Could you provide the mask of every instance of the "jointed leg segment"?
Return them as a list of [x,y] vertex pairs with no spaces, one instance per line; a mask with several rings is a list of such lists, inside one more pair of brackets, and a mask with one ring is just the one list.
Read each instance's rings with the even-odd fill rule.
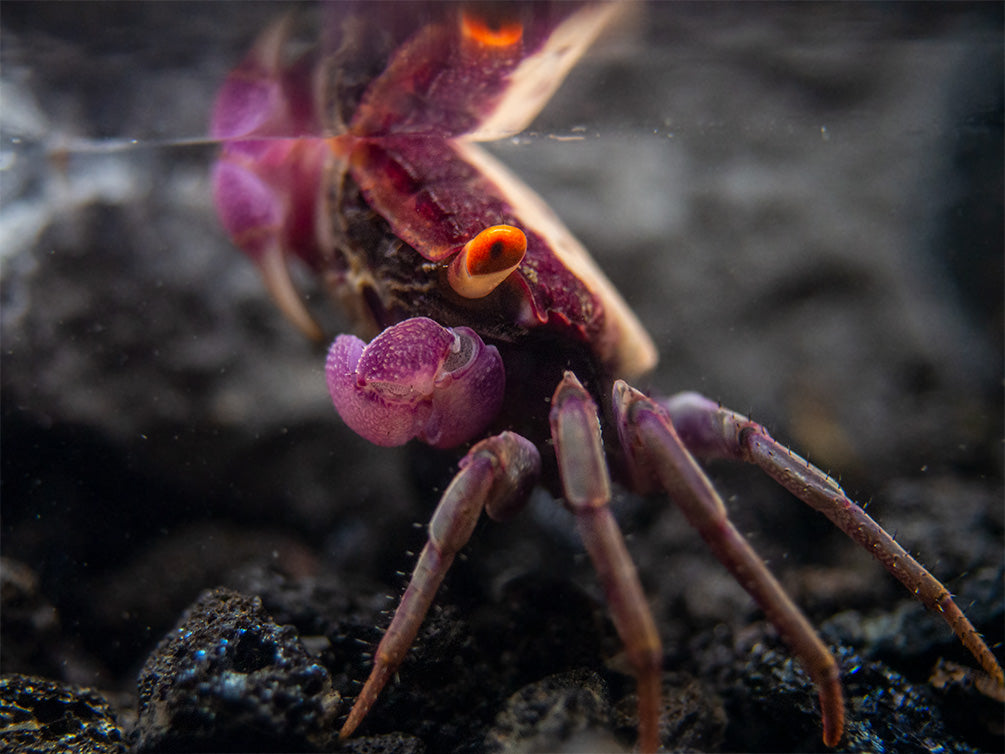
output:
[[749,544],[728,519],[724,505],[708,479],[689,452],[666,415],[653,401],[619,381],[615,386],[614,403],[619,432],[624,450],[638,477],[654,476],[709,546],[712,551],[763,610],[815,683],[820,697],[824,743],[834,747],[841,738],[844,721],[844,704],[836,661],[797,606],[791,600]]
[[501,520],[510,517],[524,504],[539,475],[541,461],[535,447],[525,439],[511,432],[505,432],[475,445],[460,463],[460,470],[442,496],[429,525],[429,538],[419,558],[410,581],[392,620],[375,653],[374,666],[339,735],[342,739],[349,737],[367,714],[383,688],[397,670],[412,644],[440,585],[451,565],[456,554],[469,540],[483,509],[494,519]]
[[1001,687],[1005,681],[1002,669],[980,635],[955,603],[947,589],[905,550],[859,506],[849,499],[841,487],[825,473],[774,440],[762,426],[695,393],[681,393],[662,403],[680,436],[691,452],[702,459],[727,458],[755,464],[796,497],[823,514],[852,539],[866,549],[893,575],[929,609],[939,613],[992,679]]
[[[1003,686],[1002,668],[944,586],[906,552],[827,475],[772,439],[763,427],[696,394],[684,393],[657,403],[620,381],[615,383],[613,404],[620,440],[635,483],[641,491],[662,486],[719,559],[760,606],[814,681],[820,696],[824,743],[833,747],[842,739],[844,706],[837,664],[810,624],[728,518],[723,503],[695,459],[727,458],[755,464],[803,502],[818,510],[875,557],[930,609],[938,610],[997,685]],[[604,590],[612,619],[637,677],[639,704],[639,749],[654,753],[659,743],[662,650],[656,626],[620,531],[609,509],[610,487],[596,404],[575,377],[567,371],[552,399],[551,430],[567,507],[575,514],[577,526]],[[454,557],[470,537],[483,509],[495,520],[506,520],[523,506],[540,473],[540,457],[531,443],[518,435],[506,432],[476,444],[461,461],[460,469],[439,503],[429,526],[429,539],[419,558],[408,587],[375,654],[374,666],[339,735],[345,739],[357,728],[403,660]]]
[[576,516],[577,526],[604,590],[611,616],[637,677],[639,704],[639,748],[644,752],[654,752],[658,746],[658,725],[661,702],[662,649],[656,626],[619,528],[609,508],[610,494],[609,473],[604,455],[596,404],[571,372],[567,371],[552,400],[551,427],[567,506]]

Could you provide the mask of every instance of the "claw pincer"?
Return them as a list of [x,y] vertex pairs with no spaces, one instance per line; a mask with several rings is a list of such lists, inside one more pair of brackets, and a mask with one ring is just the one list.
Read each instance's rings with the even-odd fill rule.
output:
[[387,329],[368,345],[352,335],[339,335],[330,349],[326,367],[328,385],[335,408],[349,427],[378,446],[398,446],[416,437],[434,447],[452,448],[482,434],[498,413],[503,401],[505,381],[501,359],[495,346],[488,346],[469,328],[445,328],[428,318],[412,318]]

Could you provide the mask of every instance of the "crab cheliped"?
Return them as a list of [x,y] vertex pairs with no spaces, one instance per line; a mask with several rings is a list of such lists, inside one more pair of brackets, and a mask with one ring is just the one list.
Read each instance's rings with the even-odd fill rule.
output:
[[[599,417],[613,421],[625,484],[642,493],[665,490],[718,558],[760,606],[814,682],[819,693],[824,743],[833,747],[841,740],[845,715],[838,664],[809,623],[736,528],[698,461],[723,458],[753,463],[867,549],[927,607],[941,615],[998,686],[1004,683],[999,663],[943,585],[906,552],[826,474],[771,438],[764,427],[693,392],[656,400],[626,383],[653,368],[657,357],[653,343],[630,309],[571,234],[536,195],[476,144],[520,132],[546,103],[569,69],[618,10],[616,5],[559,3],[485,8],[448,5],[421,19],[408,8],[379,5],[380,25],[364,6],[327,19],[319,48],[289,53],[290,19],[284,19],[265,32],[223,86],[213,114],[212,134],[224,144],[213,175],[216,208],[232,239],[258,264],[282,311],[313,339],[322,332],[299,298],[286,269],[292,255],[314,269],[372,340],[340,334],[330,348],[325,372],[336,410],[349,427],[378,446],[401,445],[415,438],[441,449],[470,445],[431,519],[427,543],[374,658],[374,667],[339,734],[346,738],[357,728],[403,660],[448,569],[484,512],[497,521],[518,513],[540,478],[555,475],[603,587],[612,619],[638,683],[640,749],[653,752],[658,747],[662,654],[658,632],[609,502],[612,489]],[[538,407],[552,394],[547,421]],[[554,456],[538,454],[551,438]]]

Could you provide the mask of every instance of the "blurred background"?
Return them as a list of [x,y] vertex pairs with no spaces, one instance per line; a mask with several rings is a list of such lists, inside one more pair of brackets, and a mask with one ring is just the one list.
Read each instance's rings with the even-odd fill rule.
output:
[[[1003,20],[1001,4],[657,4],[635,7],[591,49],[529,131],[491,149],[552,205],[625,295],[657,342],[662,361],[641,387],[665,394],[691,388],[757,419],[835,477],[953,590],[993,606],[972,608],[1000,630],[1002,547]],[[331,407],[323,377],[324,353],[305,341],[274,309],[253,266],[230,244],[213,216],[208,173],[217,148],[204,140],[215,91],[263,28],[291,6],[266,3],[4,3],[0,43],[0,353],[4,580],[26,567],[33,597],[53,616],[31,643],[4,630],[3,671],[29,672],[121,692],[126,706],[138,665],[201,589],[225,582],[249,563],[265,564],[297,579],[332,573],[364,590],[396,588],[420,537],[410,524],[426,520],[452,460],[410,449],[377,450],[345,429]],[[751,470],[716,466],[712,471],[741,527],[818,624],[842,609],[891,611],[910,598],[865,554]],[[747,624],[760,616],[668,505],[619,495],[619,505],[671,658],[696,630]],[[488,594],[506,579],[556,568],[594,589],[558,505],[538,498],[529,513],[508,526],[480,528],[462,570]],[[305,274],[298,280],[332,335],[350,327]],[[922,621],[940,648],[967,660],[933,616]]]

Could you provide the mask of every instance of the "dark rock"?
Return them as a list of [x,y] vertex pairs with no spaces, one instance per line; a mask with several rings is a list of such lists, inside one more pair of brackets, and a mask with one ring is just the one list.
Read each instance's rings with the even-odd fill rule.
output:
[[386,734],[384,735],[354,738],[340,744],[339,751],[348,754],[425,754],[426,748],[420,739],[402,734]]
[[[373,449],[336,419],[324,384],[322,351],[301,339],[278,315],[253,265],[235,250],[213,214],[209,172],[217,147],[202,140],[219,83],[284,5],[133,3],[38,4],[4,0],[0,45],[4,181],[0,181],[0,385],[2,551],[39,575],[19,608],[4,611],[3,660],[30,672],[126,694],[158,637],[206,585],[239,584],[318,655],[342,697],[355,695],[405,572],[412,568],[430,506],[457,459],[441,453],[421,477],[408,468],[408,450]],[[1002,4],[654,4],[603,39],[577,67],[527,134],[488,147],[545,199],[592,253],[653,335],[663,359],[639,387],[665,392],[693,388],[749,414],[832,473],[954,592],[999,656],[1002,637],[1002,28]],[[536,505],[508,526],[480,525],[450,577],[413,651],[349,747],[474,752],[511,694],[547,676],[583,668],[602,676],[611,692],[616,740],[629,747],[636,737],[617,717],[633,681],[603,668],[618,652],[590,567],[567,518],[545,523]],[[780,683],[795,672],[781,648],[749,660],[763,617],[667,500],[633,501],[639,513],[621,517],[673,671],[687,671],[723,700],[729,718],[723,748],[741,751],[820,748],[815,692]],[[826,521],[751,470],[713,464],[710,471],[738,525],[831,643],[892,671],[865,674],[880,703],[904,696],[903,678],[921,693],[938,656],[973,665],[945,627]],[[1005,750],[969,689],[922,696],[943,719],[942,746]],[[331,335],[350,327],[301,268],[293,273]],[[264,716],[277,726],[254,742],[267,743],[292,730],[285,747],[316,745],[293,723]],[[898,751],[899,722],[856,738],[866,747]],[[199,718],[215,731],[246,741],[247,729]],[[157,689],[190,694],[182,674]],[[332,581],[316,582],[303,551]],[[780,693],[768,727],[763,705]],[[38,636],[21,631],[38,617]]]
[[[660,739],[662,747],[669,752],[719,751],[724,739],[727,717],[722,701],[709,686],[685,673],[666,673],[663,678],[662,689],[664,703],[660,718]],[[638,732],[637,694],[631,693],[618,702],[614,709],[614,720],[617,730],[628,740]]]
[[[914,683],[882,663],[864,660],[848,647],[832,648],[842,673],[846,715],[844,735],[836,749],[826,749],[821,740],[819,702],[816,690],[800,666],[780,643],[772,630],[762,625],[749,628],[736,638],[735,648],[740,655],[725,654],[734,657],[718,667],[705,667],[706,673],[718,677],[717,687],[724,698],[729,716],[725,745],[727,750],[739,748],[749,751],[875,751],[919,754],[937,749],[949,752],[971,752],[979,750],[949,727],[939,711],[939,695],[925,683]],[[707,654],[696,648],[706,662],[714,663],[715,649]],[[969,722],[974,735],[975,716]]]
[[485,749],[490,752],[508,754],[517,752],[544,751],[564,752],[617,750],[621,749],[609,732],[610,706],[605,682],[596,674],[582,669],[551,676],[522,688],[509,699],[486,736]]
[[103,573],[90,588],[96,598],[91,607],[92,620],[107,637],[120,637],[124,644],[134,635],[139,623],[147,630],[147,648],[177,622],[179,616],[201,592],[217,586],[237,587],[240,576],[246,569],[267,567],[299,577],[311,576],[318,568],[315,555],[302,543],[274,530],[234,525],[229,521],[177,526],[166,535],[151,542]]
[[340,697],[332,691],[329,673],[306,652],[293,627],[279,627],[262,607],[261,601],[222,588],[204,594],[186,613],[176,628],[164,638],[139,674],[139,717],[134,737],[138,751],[271,751],[312,750],[323,747],[329,740]]
[[[501,704],[507,691],[492,663],[494,658],[477,639],[465,614],[449,602],[433,606],[422,626],[412,650],[398,671],[396,680],[386,687],[378,702],[361,726],[360,733],[366,735],[400,732],[420,737],[432,751],[453,751],[481,738],[484,727]],[[358,683],[366,679],[372,666],[372,653],[381,637],[387,618],[375,616],[365,623],[351,622],[344,625],[339,648],[350,652],[342,657],[350,685],[347,693],[354,696],[359,689]]]
[[479,617],[478,628],[485,641],[499,653],[499,668],[510,687],[515,688],[573,668],[599,668],[603,658],[621,653],[621,645],[607,617],[604,604],[567,579],[546,576],[540,573],[511,579],[502,587],[498,605]]
[[126,751],[121,730],[107,700],[97,691],[30,676],[12,674],[0,677],[0,751],[13,754],[121,754]]

